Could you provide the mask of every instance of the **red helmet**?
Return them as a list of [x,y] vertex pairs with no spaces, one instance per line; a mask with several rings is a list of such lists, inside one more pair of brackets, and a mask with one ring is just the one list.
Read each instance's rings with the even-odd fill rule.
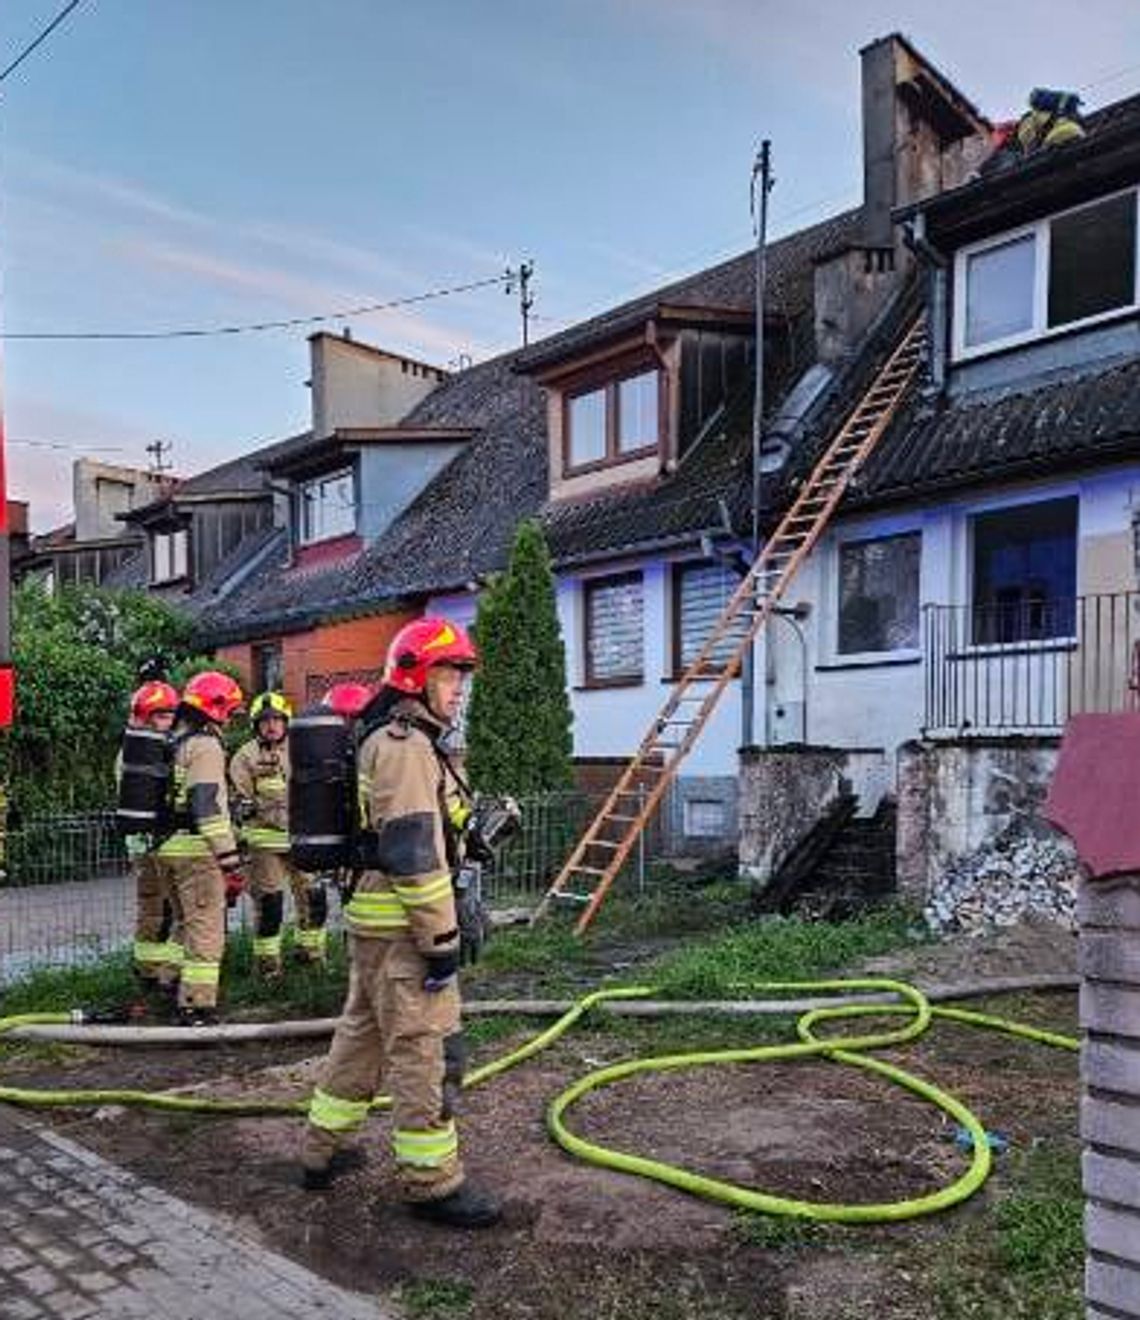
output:
[[244,697],[239,684],[229,675],[216,671],[203,671],[189,680],[183,692],[183,702],[218,723],[224,723],[243,705]]
[[331,686],[322,700],[322,705],[329,708],[337,714],[350,718],[358,717],[371,700],[374,694],[373,688],[363,683],[343,682]]
[[435,616],[422,618],[406,625],[395,635],[389,647],[382,683],[404,693],[419,694],[425,690],[428,671],[433,665],[444,663],[463,668],[474,668],[478,657],[475,646],[463,628],[442,617]]
[[165,712],[174,713],[179,703],[179,697],[176,689],[164,681],[152,680],[145,683],[134,692],[131,699],[131,715],[134,720],[143,722],[153,714]]

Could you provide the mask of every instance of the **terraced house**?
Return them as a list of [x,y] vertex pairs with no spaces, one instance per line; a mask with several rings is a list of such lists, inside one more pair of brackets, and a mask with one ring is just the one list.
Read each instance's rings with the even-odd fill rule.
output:
[[[323,337],[321,350],[339,363],[343,408],[324,416],[315,389],[313,431],[273,451],[263,465],[284,510],[274,551],[243,583],[200,614],[203,637],[258,678],[281,677],[295,699],[313,695],[334,677],[374,675],[387,638],[412,613],[436,608],[468,621],[487,574],[503,566],[518,520],[538,515],[555,555],[575,714],[575,754],[584,775],[604,779],[633,751],[664,694],[698,649],[740,572],[751,520],[751,442],[756,340],[754,254],[746,252],[534,345],[425,386],[397,417],[399,399],[344,386],[375,351]],[[787,475],[855,402],[891,337],[919,300],[913,256],[892,216],[898,210],[966,180],[987,150],[987,120],[904,39],[892,35],[863,51],[865,204],[771,244],[764,314],[766,417],[765,521],[775,517],[787,493]],[[746,702],[735,679],[671,795],[667,828],[685,847],[720,846],[735,830],[740,745],[774,746],[841,736],[812,718],[818,664],[835,664],[818,649],[825,622],[805,583],[805,606],[781,617],[760,649],[754,700]]]

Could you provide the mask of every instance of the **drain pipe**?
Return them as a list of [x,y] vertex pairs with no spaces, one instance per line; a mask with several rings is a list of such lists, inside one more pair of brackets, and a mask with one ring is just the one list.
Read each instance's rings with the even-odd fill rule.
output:
[[930,311],[927,333],[927,342],[931,384],[930,393],[934,395],[943,393],[946,381],[946,337],[949,302],[948,287],[949,258],[926,237],[925,214],[920,210],[914,218],[903,225],[903,236],[905,244],[926,267],[928,272]]

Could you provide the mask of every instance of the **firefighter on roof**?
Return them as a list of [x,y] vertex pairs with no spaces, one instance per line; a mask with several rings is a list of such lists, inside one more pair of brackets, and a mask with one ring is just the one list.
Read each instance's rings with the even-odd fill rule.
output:
[[229,676],[213,670],[194,675],[185,688],[173,731],[172,832],[156,850],[165,878],[173,889],[176,918],[180,920],[184,952],[178,1002],[180,1020],[188,1026],[215,1021],[221,961],[224,948],[226,903],[234,899],[245,883],[230,817],[221,730],[244,702],[240,686]]
[[[340,1150],[342,1140],[364,1123],[370,1102],[381,1086],[392,1096],[392,1144],[403,1196],[417,1216],[459,1228],[481,1227],[498,1221],[498,1202],[464,1178],[453,1109],[463,1072],[457,976],[461,944],[452,883],[454,845],[447,811],[451,788],[439,741],[458,717],[467,674],[474,666],[477,652],[462,629],[441,618],[424,618],[404,627],[391,642],[380,693],[364,716],[366,732],[359,752],[357,777],[363,823],[363,873],[346,910],[351,964],[348,997],[311,1103],[302,1156],[306,1187],[320,1190],[352,1162],[352,1152]],[[374,727],[377,708],[384,722]]]
[[255,736],[235,753],[228,768],[243,842],[248,850],[249,885],[255,911],[254,955],[259,973],[276,978],[282,971],[282,934],[286,885],[291,890],[297,923],[296,948],[301,959],[319,965],[325,961],[327,902],[324,889],[290,863],[288,790],[290,774],[288,731],[293,709],[287,699],[279,692],[263,692],[254,698],[249,709]]

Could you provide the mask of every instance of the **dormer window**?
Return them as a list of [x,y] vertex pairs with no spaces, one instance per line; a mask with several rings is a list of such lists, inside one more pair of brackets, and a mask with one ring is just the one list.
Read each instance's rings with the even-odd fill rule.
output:
[[566,395],[565,407],[566,470],[576,472],[620,462],[656,451],[660,437],[660,372],[652,369]]
[[300,544],[305,545],[353,534],[357,530],[355,477],[351,467],[301,483],[299,495],[299,520],[298,537]]
[[964,248],[956,257],[954,351],[959,359],[1031,341],[1068,328],[1096,322],[1140,305],[1137,283],[1137,191],[1131,189]]
[[188,529],[181,528],[173,530],[157,532],[152,535],[152,565],[151,582],[156,585],[180,580],[188,577]]

